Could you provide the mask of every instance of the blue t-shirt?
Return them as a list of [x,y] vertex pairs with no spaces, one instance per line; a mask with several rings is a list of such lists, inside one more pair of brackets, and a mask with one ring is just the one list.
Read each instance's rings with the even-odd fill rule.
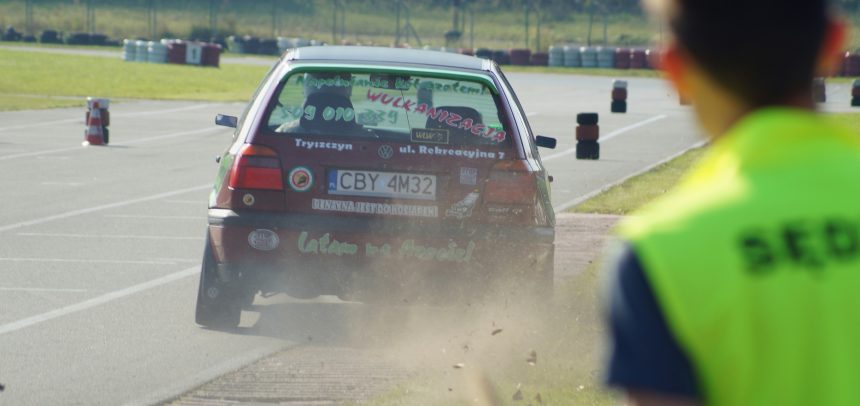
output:
[[701,400],[693,367],[669,328],[639,261],[631,247],[626,245],[613,268],[609,286],[608,320],[609,334],[611,339],[606,380],[607,385],[628,390],[637,390]]

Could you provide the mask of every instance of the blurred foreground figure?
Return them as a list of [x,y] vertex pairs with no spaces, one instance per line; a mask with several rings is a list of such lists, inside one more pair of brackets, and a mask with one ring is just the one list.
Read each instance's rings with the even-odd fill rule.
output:
[[623,243],[613,263],[608,292],[609,352],[607,384],[625,391],[636,405],[860,405],[860,178],[860,136],[813,111],[812,77],[826,74],[835,65],[847,31],[824,0],[662,0],[649,5],[671,28],[673,37],[664,57],[664,71],[683,97],[692,101],[699,120],[712,142],[707,154],[675,189],[622,223],[618,232]]

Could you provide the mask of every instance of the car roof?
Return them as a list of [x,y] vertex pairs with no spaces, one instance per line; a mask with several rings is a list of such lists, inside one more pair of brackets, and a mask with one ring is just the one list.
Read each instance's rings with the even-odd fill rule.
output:
[[438,51],[380,47],[350,46],[313,46],[295,49],[287,54],[286,59],[293,61],[323,61],[352,62],[365,64],[397,64],[420,65],[476,70],[488,70],[485,64],[486,60],[466,55]]

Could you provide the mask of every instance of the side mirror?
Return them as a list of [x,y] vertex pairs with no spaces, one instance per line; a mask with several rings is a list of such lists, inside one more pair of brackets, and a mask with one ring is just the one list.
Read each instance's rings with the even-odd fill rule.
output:
[[535,139],[536,146],[551,149],[555,149],[557,145],[557,140],[554,138],[542,136],[537,136]]
[[221,114],[217,114],[215,120],[215,124],[221,126],[233,128],[237,127],[238,117]]

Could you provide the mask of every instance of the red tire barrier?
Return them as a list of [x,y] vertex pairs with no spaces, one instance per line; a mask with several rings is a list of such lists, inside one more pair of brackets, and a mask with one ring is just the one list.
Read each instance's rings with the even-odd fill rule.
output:
[[222,48],[219,44],[209,43],[202,44],[203,48],[202,57],[202,61],[201,65],[215,67],[219,67],[220,63],[220,56]]
[[626,101],[628,96],[628,90],[625,88],[614,88],[612,91],[612,100],[615,101]]
[[183,41],[179,40],[180,41],[173,41],[168,44],[168,49],[167,62],[173,64],[185,64],[186,62],[187,43]]
[[647,55],[646,51],[641,49],[637,49],[632,51],[631,55],[630,64],[630,69],[647,69]]
[[661,69],[661,65],[662,55],[658,50],[652,50],[648,49],[650,50],[646,50],[647,60],[648,69],[652,69],[657,70]]
[[618,69],[626,70],[631,68],[631,53],[630,49],[624,48],[618,48],[615,52],[615,68]]
[[528,49],[511,49],[509,53],[510,64],[515,65],[524,66],[529,65],[531,56],[531,51]]
[[599,125],[588,125],[586,126],[578,126],[576,129],[576,137],[577,141],[597,141],[599,138]]
[[542,53],[533,53],[530,59],[531,65],[538,66],[548,66],[549,58],[549,53]]

